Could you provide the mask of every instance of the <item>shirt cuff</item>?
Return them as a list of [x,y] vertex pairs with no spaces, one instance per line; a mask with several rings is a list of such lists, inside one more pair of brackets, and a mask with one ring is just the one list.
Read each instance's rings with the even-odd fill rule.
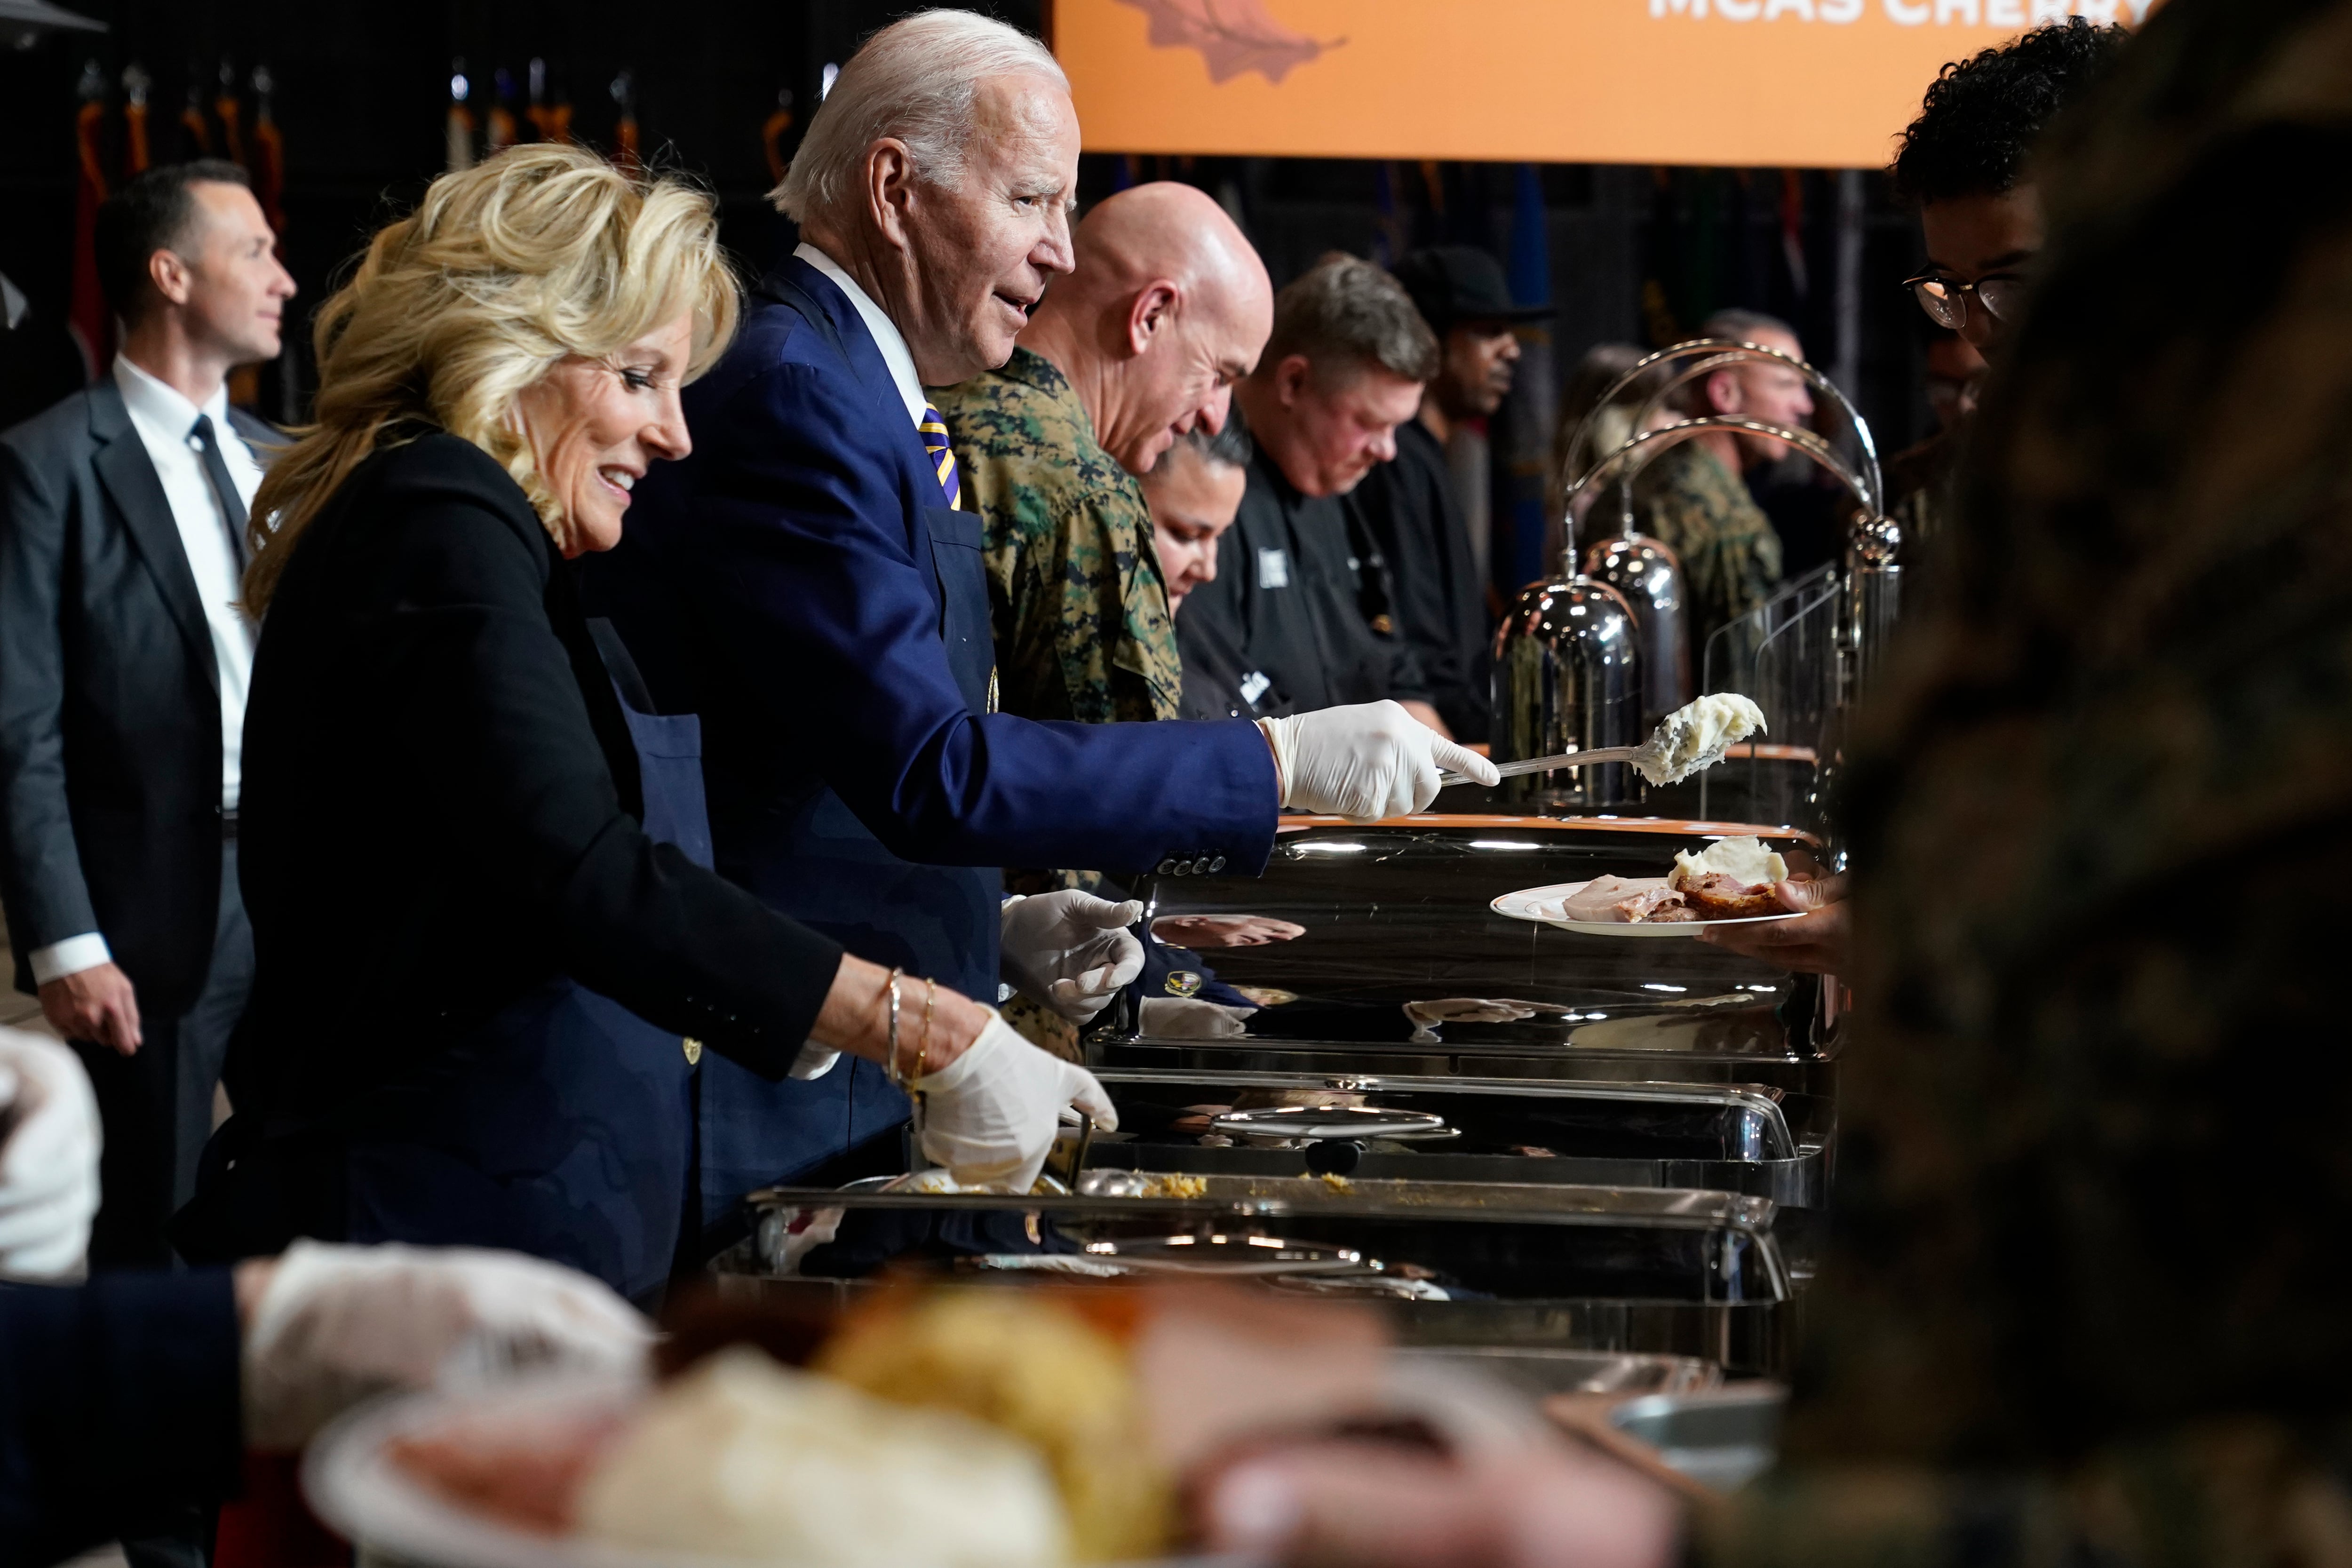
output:
[[826,1076],[838,1060],[840,1053],[824,1047],[814,1040],[806,1040],[788,1071],[788,1078],[797,1080],[810,1080]]
[[27,960],[37,985],[43,985],[56,980],[112,962],[110,947],[101,933],[92,932],[77,935],[32,952]]

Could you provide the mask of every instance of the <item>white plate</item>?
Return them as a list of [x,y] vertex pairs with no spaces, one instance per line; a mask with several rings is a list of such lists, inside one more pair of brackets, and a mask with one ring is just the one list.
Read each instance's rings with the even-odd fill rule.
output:
[[[772,1561],[631,1549],[544,1535],[466,1508],[405,1471],[386,1450],[401,1438],[434,1436],[478,1420],[542,1422],[553,1430],[626,1414],[646,1396],[645,1386],[633,1382],[550,1375],[521,1380],[497,1392],[417,1394],[378,1400],[332,1423],[309,1447],[302,1467],[303,1492],[320,1519],[360,1547],[359,1561],[410,1568],[777,1568]],[[1249,1568],[1244,1559],[1192,1556],[1128,1563],[1123,1568]]]
[[1582,890],[1591,879],[1581,881],[1527,889],[1499,895],[1489,904],[1495,912],[1512,919],[1545,924],[1574,932],[1605,936],[1648,938],[1691,937],[1705,929],[1774,922],[1793,918],[1798,911],[1775,915],[1726,920],[1645,922],[1570,921],[1538,911],[1538,903],[1554,904]]

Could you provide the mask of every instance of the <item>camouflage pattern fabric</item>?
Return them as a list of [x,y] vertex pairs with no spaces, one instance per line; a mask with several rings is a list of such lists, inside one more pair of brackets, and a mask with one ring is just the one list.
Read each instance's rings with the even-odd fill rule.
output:
[[[1706,643],[1716,630],[1760,605],[1782,579],[1781,542],[1767,514],[1758,506],[1742,479],[1695,439],[1671,447],[1643,469],[1633,486],[1637,529],[1671,547],[1682,563],[1691,612],[1693,671],[1702,670]],[[1606,517],[1591,526],[1606,527]]]
[[2336,1109],[2352,1092],[2341,986],[2346,925],[2320,892],[2352,877],[2352,2],[2175,0],[2154,13],[2090,118],[2062,125],[2041,166],[2053,237],[2038,289],[1979,412],[1930,613],[1913,622],[1857,738],[1851,798],[1861,1014],[1843,1071],[1836,1248],[1807,1300],[1805,1353],[1780,1474],[1696,1521],[1692,1560],[1719,1565],[2352,1564],[2352,1150]]
[[1044,357],[1018,347],[1005,366],[932,395],[950,430],[969,505],[981,514],[993,613],[1002,710],[1030,719],[1109,722],[1177,717],[1182,671],[1146,505],[1137,481],[1099,446],[1088,416],[1065,375]]
[[[1177,717],[1182,670],[1145,502],[1136,480],[1100,447],[1086,410],[1060,369],[1032,351],[1017,348],[1004,367],[930,395],[948,424],[963,485],[964,504],[981,514],[998,666],[1000,710],[1040,721],[1138,721]],[[1081,1059],[1076,1027],[1040,1005],[1016,994],[1002,1009],[1009,1025],[1031,1042],[1065,1059]],[[1014,869],[1006,871],[1007,891],[1032,893],[1074,887],[1116,900],[1125,896],[1090,869]]]

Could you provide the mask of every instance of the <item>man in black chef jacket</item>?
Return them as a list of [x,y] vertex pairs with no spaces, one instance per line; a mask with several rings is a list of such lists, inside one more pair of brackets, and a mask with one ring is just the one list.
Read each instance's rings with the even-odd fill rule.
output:
[[1395,275],[1442,345],[1441,366],[1426,386],[1417,415],[1395,432],[1397,456],[1373,469],[1349,500],[1387,564],[1396,637],[1413,651],[1432,702],[1457,740],[1480,742],[1488,737],[1491,617],[1459,501],[1453,491],[1445,448],[1454,431],[1466,422],[1492,416],[1510,390],[1520,352],[1515,326],[1554,314],[1549,306],[1514,306],[1500,263],[1486,251],[1465,245],[1417,250],[1396,267]]
[[1372,468],[1395,457],[1394,429],[1412,416],[1440,359],[1436,341],[1397,281],[1370,262],[1335,252],[1276,295],[1273,331],[1255,371],[1234,387],[1234,405],[1256,446],[1237,521],[1222,543],[1217,575],[1191,592],[1177,626],[1179,647],[1188,667],[1221,649],[1239,666],[1238,693],[1259,712],[1281,714],[1393,698],[1425,724],[1443,730],[1410,647],[1373,624],[1390,616],[1388,583],[1375,546],[1340,500]]

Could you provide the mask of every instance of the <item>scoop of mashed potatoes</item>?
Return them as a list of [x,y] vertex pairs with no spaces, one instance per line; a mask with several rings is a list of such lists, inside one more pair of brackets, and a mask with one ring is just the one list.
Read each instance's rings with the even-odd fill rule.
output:
[[1633,765],[1653,785],[1677,783],[1693,773],[1719,762],[1727,747],[1766,729],[1765,716],[1752,700],[1736,693],[1706,694],[1667,716]]
[[1727,875],[1748,888],[1776,883],[1787,878],[1787,867],[1783,857],[1768,849],[1756,837],[1747,836],[1718,839],[1696,855],[1686,850],[1675,852],[1675,869],[1669,877],[1669,885],[1677,888],[1695,883],[1709,874]]
[[1124,1346],[1076,1311],[1038,1293],[1013,1289],[940,1289],[854,1318],[829,1339],[814,1363],[816,1370],[888,1400],[961,1412],[1022,1437],[1045,1457],[1068,1514],[1074,1555],[1088,1562],[1153,1556],[1165,1550],[1171,1533],[1173,1489],[1151,1443],[1140,1396]]
[[664,1389],[590,1473],[579,1496],[576,1529],[588,1539],[615,1545],[713,1554],[810,1568],[900,1568],[916,1563],[954,1568],[1038,1568],[1068,1561],[1068,1525],[1053,1480],[1036,1451],[1006,1433],[957,1414],[883,1400],[828,1378],[793,1370],[746,1346],[714,1354]]

